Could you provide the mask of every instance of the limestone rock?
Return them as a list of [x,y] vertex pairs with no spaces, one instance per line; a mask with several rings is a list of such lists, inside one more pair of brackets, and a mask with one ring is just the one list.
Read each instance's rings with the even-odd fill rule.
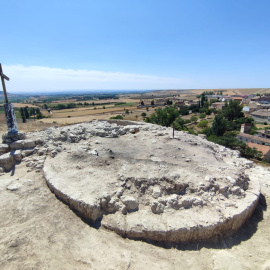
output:
[[30,148],[34,148],[35,146],[35,141],[33,140],[19,140],[17,141],[16,141],[10,144],[10,148],[13,150],[18,149]]
[[126,206],[127,210],[134,210],[138,209],[138,203],[136,199],[134,197],[130,196],[121,196],[121,198],[120,198],[124,205]]
[[15,191],[19,190],[22,186],[23,185],[17,182],[14,182],[12,183],[7,186],[7,190],[11,191]]
[[8,144],[0,144],[0,155],[4,154],[10,151],[8,150],[10,149]]
[[4,168],[5,171],[9,171],[15,164],[15,160],[14,155],[11,154],[11,153],[7,153],[0,156],[0,167]]
[[22,153],[21,150],[16,150],[13,155],[14,155],[14,159],[17,161],[21,161],[22,157]]
[[151,205],[151,211],[155,214],[160,214],[164,212],[165,206],[165,205],[157,201],[153,201]]
[[157,199],[157,198],[161,196],[161,191],[160,187],[155,186],[153,189],[153,193],[152,194],[153,198]]

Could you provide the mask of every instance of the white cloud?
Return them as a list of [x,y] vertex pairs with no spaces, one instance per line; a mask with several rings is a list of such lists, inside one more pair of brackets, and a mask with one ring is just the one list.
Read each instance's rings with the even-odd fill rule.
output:
[[8,92],[25,92],[42,91],[46,92],[66,90],[87,90],[102,89],[106,90],[113,89],[119,90],[140,89],[175,89],[188,88],[190,83],[186,80],[175,78],[143,75],[141,74],[133,74],[118,72],[108,72],[88,70],[78,70],[55,68],[36,66],[11,65],[9,66],[3,66],[4,72],[11,80],[6,84]]

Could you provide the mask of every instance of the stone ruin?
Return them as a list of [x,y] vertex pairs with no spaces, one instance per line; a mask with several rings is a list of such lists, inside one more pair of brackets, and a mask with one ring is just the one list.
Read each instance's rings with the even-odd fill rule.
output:
[[210,142],[199,136],[194,136],[181,131],[176,131],[173,139],[171,129],[150,124],[124,121],[95,121],[61,128],[55,127],[40,132],[28,133],[28,140],[20,140],[0,147],[0,164],[2,172],[10,170],[17,162],[24,162],[29,171],[43,171],[48,187],[63,201],[78,213],[93,223],[100,222],[102,226],[123,236],[130,238],[174,243],[190,241],[204,240],[233,233],[251,216],[257,204],[260,193],[258,181],[249,177],[247,170],[253,166],[252,162],[240,157],[238,152]]

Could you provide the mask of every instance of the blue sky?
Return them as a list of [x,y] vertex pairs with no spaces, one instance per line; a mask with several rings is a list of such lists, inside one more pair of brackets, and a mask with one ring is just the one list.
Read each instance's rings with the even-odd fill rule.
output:
[[7,84],[8,91],[52,91],[82,89],[165,89],[270,87],[270,0],[191,0],[187,1],[175,0],[138,0],[134,1],[122,0],[104,0],[50,1],[10,0],[1,2],[1,24],[0,61],[6,74],[11,80]]

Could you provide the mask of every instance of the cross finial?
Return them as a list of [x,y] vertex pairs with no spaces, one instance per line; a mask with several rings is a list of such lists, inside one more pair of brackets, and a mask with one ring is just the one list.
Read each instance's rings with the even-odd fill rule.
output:
[[9,78],[5,75],[3,74],[1,62],[0,64],[0,74],[2,83],[3,89],[4,94],[6,103],[8,103],[7,92],[6,93],[5,81],[4,81],[5,79],[9,81]]

